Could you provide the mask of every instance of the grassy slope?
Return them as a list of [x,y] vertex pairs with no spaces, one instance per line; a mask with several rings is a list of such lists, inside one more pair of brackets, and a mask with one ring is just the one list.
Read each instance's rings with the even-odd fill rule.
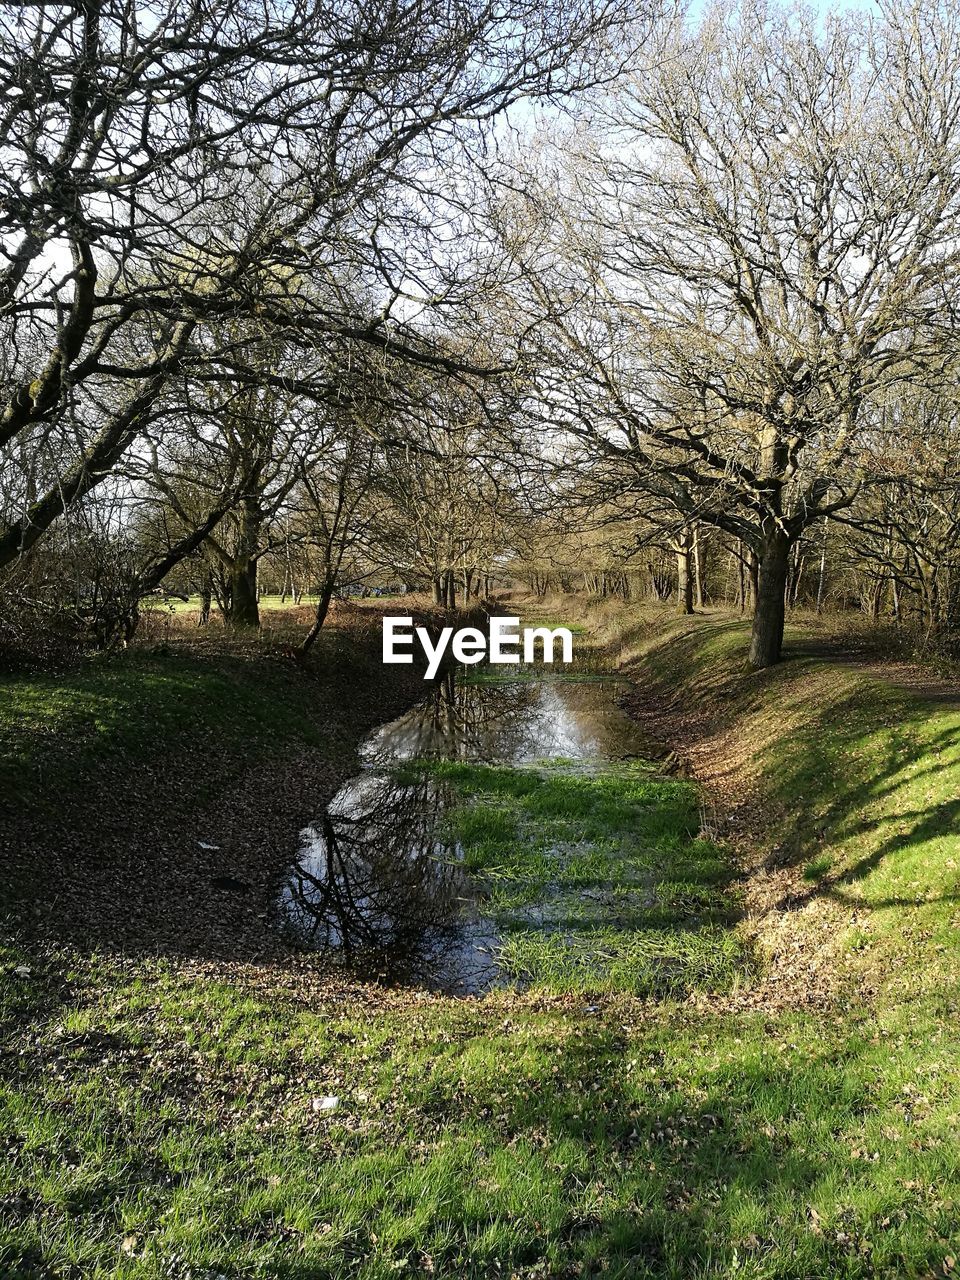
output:
[[670,687],[696,691],[698,704],[706,709],[711,732],[733,762],[733,776],[755,791],[779,865],[799,872],[789,887],[801,921],[782,915],[770,922],[794,934],[826,917],[841,925],[831,959],[877,992],[882,1006],[929,997],[931,1010],[946,1013],[957,1006],[960,966],[960,694],[927,696],[898,685],[896,668],[886,680],[866,667],[811,655],[824,647],[809,623],[787,628],[787,662],[765,673],[745,675],[742,666],[746,629],[744,623],[722,620],[674,624],[664,636],[625,635],[623,659],[637,680],[669,697]]
[[270,598],[265,607],[277,606],[259,636],[229,636],[217,620],[202,631],[174,619],[172,612],[158,608],[142,627],[147,643],[116,655],[91,659],[65,671],[0,676],[0,805],[82,803],[88,786],[95,786],[104,770],[131,771],[156,760],[159,748],[171,754],[186,752],[201,760],[213,756],[262,757],[300,745],[347,753],[357,728],[375,718],[386,687],[380,658],[378,607],[336,609],[309,662],[301,668],[293,662],[291,644],[299,640],[310,619],[310,609],[279,611],[279,598]]
[[256,663],[226,657],[215,661],[174,652],[135,651],[116,660],[95,661],[66,675],[41,674],[4,681],[0,698],[0,787],[7,803],[58,803],[56,792],[75,797],[98,771],[114,764],[133,765],[152,759],[161,743],[176,751],[184,746],[217,748],[234,741],[248,750],[266,751],[272,741],[281,746],[298,739],[320,744],[327,729],[313,718],[309,701],[293,697],[292,682],[281,663]]
[[[960,770],[957,712],[878,687],[852,670],[798,661],[760,678],[738,673],[741,628],[718,624],[661,642],[653,631],[619,636],[637,680],[657,679],[714,708],[717,728],[757,745],[739,761],[736,778],[758,788],[800,884],[818,892],[804,909],[778,916],[772,950],[803,949],[820,911],[829,911],[851,989],[875,988],[873,1001],[815,1011],[758,999],[651,1003],[609,995],[595,1012],[584,998],[498,995],[479,1002],[331,990],[281,969],[204,973],[164,960],[130,966],[109,957],[10,952],[35,968],[28,980],[1,975],[8,1015],[33,1016],[31,1029],[14,1034],[5,1067],[27,1082],[3,1094],[0,1272],[17,1275],[380,1277],[395,1276],[852,1277],[949,1275],[958,1252],[957,928],[954,815]],[[333,1117],[313,1112],[310,1098],[330,1093],[343,1100]],[[489,778],[460,778],[475,794]]]

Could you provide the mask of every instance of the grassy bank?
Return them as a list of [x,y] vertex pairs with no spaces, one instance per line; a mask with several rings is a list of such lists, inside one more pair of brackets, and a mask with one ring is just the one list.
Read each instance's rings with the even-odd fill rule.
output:
[[[610,615],[592,621],[636,682],[635,706],[697,765],[734,821],[722,827],[750,868],[737,890],[752,914],[732,937],[763,950],[767,967],[738,984],[692,981],[671,989],[597,979],[565,983],[544,960],[537,989],[465,1000],[353,984],[295,956],[261,956],[197,945],[155,953],[62,937],[55,910],[11,942],[0,984],[7,1020],[0,1119],[0,1275],[95,1277],[566,1277],[778,1278],[950,1276],[957,1266],[958,1240],[957,920],[954,815],[960,772],[957,711],[811,652],[759,677],[741,670],[742,624],[725,619],[645,623]],[[608,890],[654,870],[642,851],[655,849],[664,928],[687,923],[695,901],[723,907],[708,850],[691,839],[691,784],[672,780],[649,806],[650,774],[632,768],[600,787],[588,773],[519,771],[436,765],[466,801],[450,820],[477,872],[501,872],[491,910],[508,915],[531,906],[549,883],[569,895],[577,866]],[[125,777],[136,777],[151,753],[125,741]],[[282,770],[334,747],[298,740]],[[560,845],[592,846],[582,862],[547,865]],[[90,770],[118,767],[105,730]],[[251,777],[241,770],[202,818],[223,817],[223,798]],[[293,708],[297,699],[266,684],[267,702]],[[343,727],[343,684],[327,711]],[[45,777],[43,744],[34,748],[34,774]],[[795,631],[793,649],[822,638]],[[681,821],[663,825],[671,802]],[[267,723],[261,742],[284,731]]]
[[803,945],[806,960],[829,968],[829,980],[856,981],[885,1004],[928,995],[935,1010],[956,1007],[960,963],[960,688],[901,664],[886,664],[862,636],[855,661],[847,658],[852,636],[838,635],[830,623],[809,619],[787,627],[785,662],[763,673],[745,673],[746,623],[723,616],[640,624],[612,614],[605,622],[606,634],[635,683],[633,709],[674,737],[732,820],[724,830],[737,843],[750,870],[757,927],[772,947]]
[[289,856],[290,835],[310,819],[356,766],[355,747],[366,730],[423,694],[420,670],[381,666],[379,614],[345,608],[324,633],[308,663],[298,662],[289,641],[296,625],[284,618],[275,632],[230,636],[197,631],[188,624],[117,655],[95,655],[60,671],[10,675],[0,679],[0,850],[5,908],[20,930],[92,948],[119,948],[128,953],[250,956],[272,943],[262,915],[266,887]]

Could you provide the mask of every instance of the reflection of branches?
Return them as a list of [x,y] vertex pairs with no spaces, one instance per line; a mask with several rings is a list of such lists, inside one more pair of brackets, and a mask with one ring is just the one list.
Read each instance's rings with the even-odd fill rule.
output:
[[386,775],[369,773],[344,789],[318,824],[285,890],[287,909],[299,932],[315,947],[338,950],[349,965],[391,970],[412,968],[428,949],[436,948],[437,934],[458,924],[467,884],[455,858],[455,850],[437,838],[438,821],[449,797],[429,780],[403,785]]
[[[477,894],[462,866],[459,849],[440,838],[440,820],[451,799],[449,791],[428,777],[402,783],[390,774],[373,769],[344,786],[317,824],[307,832],[308,841],[284,888],[283,909],[300,936],[311,946],[337,954],[352,968],[378,976],[419,977],[451,987],[481,989],[495,979],[497,965],[489,949],[496,940],[470,907]],[[550,683],[464,684],[451,671],[416,709],[380,730],[367,755],[376,763],[427,756],[517,763],[547,755],[591,756],[633,754],[640,746],[632,726],[612,705],[613,686]]]
[[453,670],[434,685],[429,698],[396,721],[382,729],[368,747],[371,758],[378,761],[393,759],[434,758],[491,761],[512,761],[543,753],[533,749],[543,732],[535,712],[542,695],[540,686],[533,684],[469,684],[458,681]]
[[429,698],[391,724],[382,727],[366,746],[367,758],[375,762],[421,758],[436,758],[509,763],[520,763],[551,756],[586,757],[606,753],[642,752],[643,745],[634,731],[632,745],[624,736],[625,725],[609,719],[611,691],[595,686],[534,681],[510,683],[461,683],[452,671],[434,686]]

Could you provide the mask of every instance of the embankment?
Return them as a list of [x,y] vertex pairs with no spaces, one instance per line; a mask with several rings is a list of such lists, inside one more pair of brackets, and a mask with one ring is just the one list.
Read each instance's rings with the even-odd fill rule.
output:
[[4,677],[0,683],[0,862],[5,909],[18,929],[63,941],[132,954],[172,954],[234,959],[263,955],[280,945],[267,923],[275,878],[296,847],[296,835],[356,768],[356,747],[367,730],[423,696],[422,668],[381,665],[380,609],[344,607],[335,613],[308,661],[297,661],[292,643],[303,630],[291,613],[272,632],[234,637],[218,629],[200,633],[187,621],[122,654],[94,657],[65,671]]
[[[590,619],[634,683],[633,710],[679,749],[716,801],[705,815],[740,852],[750,928],[769,960],[761,980],[665,996],[499,991],[479,1000],[450,999],[414,989],[347,986],[294,961],[242,963],[263,934],[247,893],[228,891],[205,909],[213,875],[266,876],[275,849],[349,768],[362,723],[388,715],[407,694],[344,634],[345,654],[321,653],[316,686],[278,654],[143,654],[20,690],[13,725],[29,747],[20,780],[34,862],[20,868],[51,887],[33,896],[49,936],[91,901],[83,877],[99,868],[113,889],[101,948],[9,946],[0,962],[0,1275],[134,1278],[240,1276],[376,1280],[398,1275],[476,1280],[606,1276],[634,1280],[925,1280],[956,1275],[960,1247],[958,1170],[956,825],[960,713],[952,693],[845,660],[807,625],[790,633],[786,663],[757,677],[743,671],[744,624],[717,616],[684,621],[610,613]],[[606,789],[613,825],[600,830],[596,786],[545,788],[527,778],[542,837],[573,813],[603,839],[629,819],[628,839],[645,835],[618,788]],[[468,853],[515,859],[519,835],[498,795],[458,816]],[[164,942],[193,911],[201,912],[197,933]],[[127,956],[149,936],[157,956]],[[117,843],[90,834],[93,814]],[[70,808],[52,816],[60,786]]]
[[784,663],[762,672],[749,672],[744,662],[748,626],[741,618],[717,613],[684,619],[662,613],[639,618],[608,607],[593,614],[597,634],[636,687],[630,699],[631,711],[680,754],[713,800],[706,819],[739,853],[751,929],[769,961],[769,980],[797,999],[855,991],[890,1005],[929,1002],[931,1013],[955,1008],[960,970],[960,689],[901,664],[884,664],[861,640],[838,634],[838,624],[809,619],[788,627]]

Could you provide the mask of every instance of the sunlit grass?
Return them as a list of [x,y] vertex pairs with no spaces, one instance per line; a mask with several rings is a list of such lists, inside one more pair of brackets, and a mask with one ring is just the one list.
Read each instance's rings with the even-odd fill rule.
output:
[[[278,594],[267,594],[259,596],[258,605],[260,611],[273,612],[279,610],[315,607],[319,600],[319,596],[312,594],[303,594],[297,601],[290,593],[285,596]],[[167,597],[159,597],[153,602],[145,602],[145,610],[156,613],[168,612],[175,615],[197,613],[201,604],[199,595],[191,595],[184,599],[175,596]],[[373,606],[389,601],[406,599],[401,595],[384,594],[365,598],[350,597],[351,603],[359,605],[369,604]],[[215,602],[211,604],[211,614],[217,614],[218,608]]]
[[124,767],[188,740],[195,745],[208,739],[212,751],[222,750],[223,742],[232,742],[248,751],[262,751],[295,738],[320,743],[330,736],[328,728],[312,719],[293,699],[285,671],[223,657],[211,661],[173,652],[135,652],[111,658],[102,657],[68,672],[0,677],[0,796],[21,804],[46,799],[55,805],[102,766]]
[[[652,650],[644,668],[669,684],[695,671],[704,688],[729,691],[717,704],[717,718],[736,724],[741,741],[750,742],[762,796],[766,796],[782,857],[799,866],[810,889],[829,908],[857,918],[850,925],[869,940],[855,949],[858,970],[873,969],[880,983],[901,994],[938,989],[954,998],[960,991],[960,696],[929,701],[891,680],[881,681],[867,672],[809,657],[788,658],[792,649],[810,643],[802,626],[787,630],[787,663],[755,677],[738,675],[744,624],[702,623],[688,635]],[[844,915],[839,916],[838,943],[843,944]]]
[[[8,1051],[0,1061],[0,1276],[35,1278],[385,1280],[389,1277],[543,1280],[598,1276],[635,1280],[947,1280],[958,1272],[960,992],[960,716],[955,708],[877,685],[861,673],[804,657],[760,677],[742,675],[743,624],[698,622],[648,653],[636,675],[712,703],[718,726],[749,758],[757,805],[803,900],[767,920],[787,961],[817,929],[816,965],[782,972],[798,989],[753,1008],[752,974],[741,974],[736,930],[711,914],[728,902],[729,861],[697,832],[696,793],[689,783],[628,764],[593,777],[570,761],[517,770],[435,764],[464,798],[450,825],[507,928],[508,957],[537,990],[463,1000],[350,990],[313,994],[282,970],[191,976],[169,961],[127,962],[9,945],[0,960],[0,1008]],[[17,713],[30,736],[73,724],[110,723],[109,690],[59,684],[24,693]],[[841,999],[817,1009],[801,1003],[829,974],[842,974]],[[310,1102],[329,1093],[341,1098],[335,1114],[319,1117]],[[541,904],[549,929],[524,926],[530,904]],[[625,640],[624,652],[651,646],[651,636]],[[80,743],[101,742],[100,730],[83,728]],[[272,694],[291,716],[296,710],[281,688]]]
[[464,799],[446,813],[444,833],[478,883],[480,911],[502,936],[498,960],[503,981],[556,993],[614,991],[662,994],[729,986],[749,971],[749,957],[730,927],[737,908],[729,887],[731,865],[714,845],[697,837],[699,805],[697,789],[687,781],[656,776],[652,763],[631,761],[577,768],[568,762],[516,768],[426,760],[405,766],[405,774],[439,776]]
[[[154,1276],[177,1261],[182,1273],[384,1277],[398,1273],[453,1276],[600,1274],[640,1278],[933,1275],[951,1254],[957,1226],[949,1190],[956,1178],[954,1092],[947,1045],[929,1053],[930,1022],[921,1018],[918,1037],[863,1016],[743,1013],[732,1016],[664,1001],[654,1010],[622,1001],[541,1008],[513,997],[313,1010],[219,982],[191,983],[159,964],[134,981],[117,972],[81,1010],[42,1019],[24,1067],[37,1066],[24,1090],[2,1094],[0,1132],[8,1150],[0,1192],[15,1209],[0,1239],[0,1265],[16,1275]],[[341,1099],[333,1117],[317,1117],[310,1100],[330,1092]]]

